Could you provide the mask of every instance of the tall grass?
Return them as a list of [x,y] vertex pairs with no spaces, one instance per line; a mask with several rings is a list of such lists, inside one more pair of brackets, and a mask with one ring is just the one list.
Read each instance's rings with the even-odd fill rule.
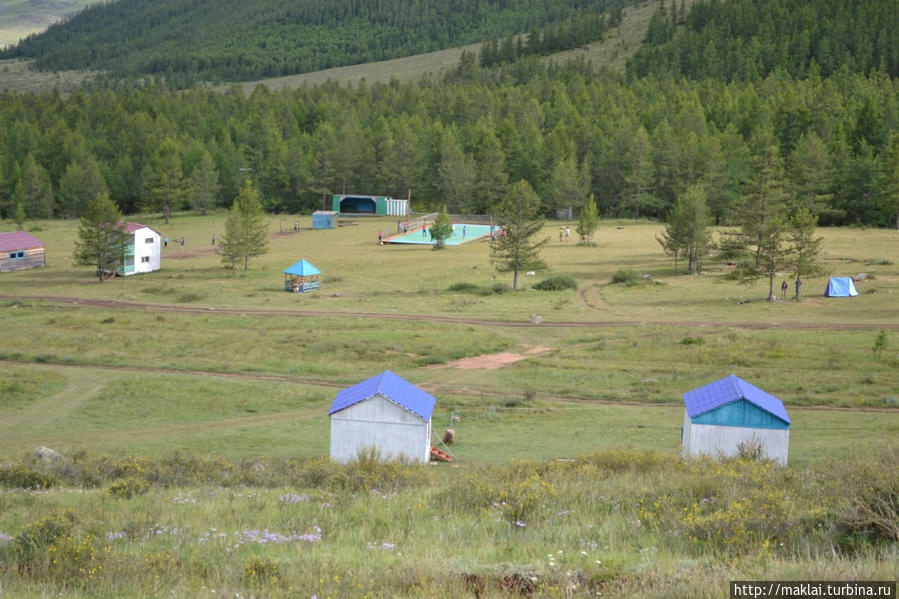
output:
[[[888,577],[895,562],[897,508],[895,501],[883,507],[882,498],[896,496],[899,467],[894,446],[843,462],[823,462],[803,472],[743,460],[683,462],[674,455],[632,450],[603,450],[568,461],[517,461],[501,466],[462,469],[408,466],[363,459],[344,466],[314,460],[210,461],[176,455],[156,460],[80,454],[49,466],[28,459],[14,466],[38,469],[59,482],[58,491],[0,490],[0,568],[4,568],[3,590],[12,595],[62,593],[86,596],[183,594],[261,594],[267,596],[397,596],[435,597],[523,595],[595,597],[598,593],[642,597],[658,596],[658,588],[693,588],[692,596],[720,596],[729,578],[780,577],[831,567],[831,579]],[[104,490],[128,478],[143,480],[149,489],[143,494],[112,496]]]

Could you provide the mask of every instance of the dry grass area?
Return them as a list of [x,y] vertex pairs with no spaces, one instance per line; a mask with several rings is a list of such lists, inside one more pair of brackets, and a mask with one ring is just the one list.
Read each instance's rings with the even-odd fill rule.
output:
[[[334,68],[316,72],[243,83],[242,88],[249,94],[257,85],[262,84],[274,90],[289,89],[320,84],[330,80],[342,85],[357,84],[362,81],[386,83],[393,79],[403,82],[428,75],[438,76],[445,71],[456,67],[463,51],[479,53],[481,44],[471,45],[386,61]],[[608,33],[605,40],[591,44],[586,47],[554,54],[543,59],[558,63],[582,58],[596,66],[604,65],[617,69],[623,69],[627,59],[637,50],[644,37],[651,17],[658,7],[657,0],[649,0],[639,5],[625,10],[622,24]],[[694,0],[685,1],[685,7],[691,6]]]
[[11,59],[0,61],[0,91],[7,90],[16,90],[22,92],[38,93],[56,88],[63,93],[72,91],[89,79],[93,77],[93,73],[80,71],[44,72],[29,69],[32,60]]
[[0,48],[17,43],[21,39],[31,34],[41,32],[51,25],[91,4],[95,4],[97,0],[54,0],[50,1],[30,0],[0,0]]
[[[293,89],[305,86],[312,86],[332,81],[340,85],[357,85],[361,82],[386,83],[394,79],[403,82],[427,76],[437,76],[457,66],[463,51],[479,53],[480,43],[385,61],[333,68],[315,72],[267,79],[239,84],[246,94],[261,84],[273,90]],[[652,15],[658,6],[657,0],[649,0],[639,5],[625,10],[622,24],[608,33],[606,39],[581,48],[550,55],[543,60],[559,63],[572,59],[583,59],[595,66],[608,66],[615,69],[623,69],[627,60],[639,47]],[[0,90],[11,89],[27,92],[37,92],[55,87],[64,92],[78,86],[93,75],[76,71],[53,73],[40,73],[28,69],[29,60],[0,61]],[[0,29],[0,45],[15,43],[22,36],[41,30],[53,21],[49,22],[31,29]],[[687,8],[694,0],[684,2]],[[0,1],[0,16],[3,7]]]

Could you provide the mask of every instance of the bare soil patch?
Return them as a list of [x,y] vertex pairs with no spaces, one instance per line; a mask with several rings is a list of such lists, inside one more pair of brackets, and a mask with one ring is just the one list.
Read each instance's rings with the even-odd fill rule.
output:
[[551,348],[539,346],[526,350],[524,354],[508,352],[504,352],[495,354],[487,354],[465,358],[442,364],[433,365],[426,367],[430,369],[456,368],[463,369],[475,369],[496,370],[503,367],[520,361],[525,359],[530,355],[538,355],[552,351]]

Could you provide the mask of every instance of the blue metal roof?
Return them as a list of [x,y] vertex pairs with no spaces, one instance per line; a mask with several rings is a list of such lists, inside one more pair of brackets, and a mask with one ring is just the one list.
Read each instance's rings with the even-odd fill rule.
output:
[[379,394],[426,420],[430,420],[436,401],[434,397],[388,370],[380,374],[338,392],[329,411],[329,415],[361,402],[375,395]]
[[694,390],[687,392],[683,396],[688,416],[692,419],[717,408],[742,399],[747,401],[787,423],[791,423],[782,401],[734,375],[729,376]]
[[283,273],[301,276],[306,276],[318,274],[321,274],[321,271],[304,259],[303,259],[283,271]]

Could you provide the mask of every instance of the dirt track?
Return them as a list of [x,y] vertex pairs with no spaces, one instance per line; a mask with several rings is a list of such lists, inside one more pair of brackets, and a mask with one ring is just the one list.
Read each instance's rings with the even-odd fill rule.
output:
[[165,312],[265,316],[320,318],[340,316],[373,319],[431,322],[481,326],[549,328],[601,328],[643,326],[714,327],[728,327],[750,329],[846,330],[891,329],[899,330],[899,323],[843,323],[771,322],[660,321],[649,320],[613,321],[544,321],[536,324],[528,320],[517,321],[476,319],[436,315],[357,312],[342,312],[299,310],[282,310],[251,308],[224,308],[131,302],[85,298],[53,296],[14,296],[0,295],[0,301],[34,301],[107,308]]

